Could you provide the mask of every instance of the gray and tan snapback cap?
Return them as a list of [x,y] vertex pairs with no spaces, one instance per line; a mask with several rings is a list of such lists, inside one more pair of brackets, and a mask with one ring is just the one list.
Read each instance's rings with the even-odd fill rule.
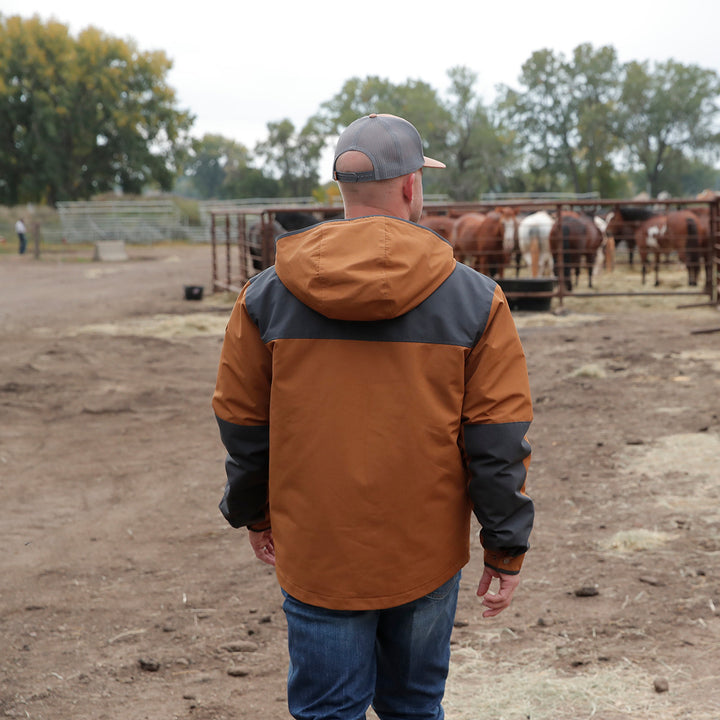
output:
[[[397,116],[386,114],[371,114],[356,120],[348,126],[340,136],[336,148],[333,169],[333,178],[339,182],[350,183],[377,181],[398,177],[412,173],[423,167],[438,168],[446,168],[445,163],[424,156],[420,135],[411,123]],[[347,151],[356,151],[368,156],[374,169],[356,172],[337,171],[336,167],[338,158]]]

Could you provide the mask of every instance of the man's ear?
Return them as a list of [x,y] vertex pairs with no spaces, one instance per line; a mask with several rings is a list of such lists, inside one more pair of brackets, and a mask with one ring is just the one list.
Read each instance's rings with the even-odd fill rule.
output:
[[414,184],[415,182],[416,173],[412,173],[403,177],[402,189],[403,196],[407,203],[411,205],[415,190]]

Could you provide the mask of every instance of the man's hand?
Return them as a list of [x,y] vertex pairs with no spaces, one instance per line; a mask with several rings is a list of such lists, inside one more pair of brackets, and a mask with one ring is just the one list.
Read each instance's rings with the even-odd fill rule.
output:
[[[488,608],[483,614],[483,617],[492,617],[498,614],[510,605],[515,590],[519,584],[520,580],[519,575],[504,574],[485,566],[477,591],[477,595],[482,598],[482,604]],[[496,594],[488,593],[493,578],[498,578],[500,582],[499,590]]]
[[261,532],[256,532],[248,530],[250,543],[257,558],[262,561],[270,565],[275,565],[275,551],[272,530],[268,529]]

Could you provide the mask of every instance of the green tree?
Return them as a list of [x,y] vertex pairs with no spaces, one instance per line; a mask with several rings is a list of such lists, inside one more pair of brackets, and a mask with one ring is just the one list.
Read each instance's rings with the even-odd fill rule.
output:
[[672,194],[685,197],[698,195],[705,190],[720,187],[720,169],[700,160],[683,158],[683,164],[680,170],[680,180],[679,189]]
[[579,193],[596,191],[603,197],[611,197],[611,190],[616,184],[616,171],[614,161],[619,149],[619,138],[614,131],[618,100],[620,93],[618,79],[621,73],[616,50],[608,45],[595,50],[590,44],[582,44],[574,49],[572,64],[572,81],[574,101],[576,107],[577,129],[580,147],[579,152]]
[[257,158],[263,161],[264,171],[279,180],[282,195],[286,197],[297,197],[310,196],[318,184],[319,174],[318,167],[325,142],[325,138],[317,120],[311,118],[299,133],[289,119],[267,123],[268,139],[257,144],[254,151]]
[[500,192],[506,189],[518,163],[514,155],[512,134],[500,124],[498,116],[492,114],[475,94],[474,87],[477,81],[477,74],[465,67],[458,66],[447,71],[451,82],[449,93],[450,99],[446,107],[451,120],[446,140],[448,169],[444,178],[448,194],[456,201],[470,201],[478,199],[481,194],[487,192]]
[[[720,187],[720,170],[698,159],[688,157],[682,149],[671,148],[666,154],[663,164],[663,169],[656,194],[665,193],[673,197],[690,197],[695,196],[706,189]],[[638,168],[633,175],[635,189],[646,187],[646,180],[647,176],[644,168]]]
[[626,145],[630,169],[641,169],[644,186],[653,197],[659,191],[677,185],[678,177],[672,178],[673,173],[682,173],[681,155],[688,160],[697,159],[701,160],[714,151],[717,159],[717,149],[720,138],[718,131],[718,95],[720,91],[720,79],[715,71],[692,65],[684,65],[670,60],[652,67],[646,62],[631,62],[626,64],[618,115],[618,134],[623,138]]
[[268,175],[261,169],[249,166],[232,168],[228,169],[222,188],[221,197],[226,199],[239,198],[273,198],[282,196],[282,190],[279,180]]
[[186,147],[187,133],[193,121],[189,114],[175,108],[175,92],[165,81],[172,64],[163,52],[141,52],[133,42],[113,38],[90,26],[73,39],[66,26],[54,21],[44,23],[36,16],[29,19],[0,16],[0,201],[9,204],[28,201],[55,203],[60,200],[87,198],[95,194],[119,188],[128,193],[137,193],[150,184],[170,190]]
[[527,158],[525,170],[531,182],[536,179],[549,190],[571,189],[578,193],[597,191],[602,194],[612,175],[614,157],[618,149],[617,138],[612,121],[616,111],[619,92],[618,78],[619,66],[615,49],[608,46],[595,50],[589,43],[576,47],[570,61],[548,49],[536,51],[522,66],[520,82],[525,88],[522,92],[504,87],[499,107],[508,124],[516,131],[518,140]]
[[230,176],[234,176],[248,167],[250,159],[250,153],[245,146],[225,137],[215,134],[206,134],[201,139],[193,138],[184,169],[184,175],[190,179],[194,190],[193,195],[205,199],[223,197],[227,197],[224,191],[224,186]]
[[193,139],[183,173],[182,189],[189,195],[205,199],[214,198],[226,199],[243,198],[280,197],[282,193],[281,183],[264,169],[254,167],[253,156],[245,146],[221,135],[207,134],[200,139]]
[[397,85],[376,76],[369,76],[364,79],[355,77],[345,82],[339,93],[322,105],[318,124],[326,134],[337,134],[354,120],[362,116],[374,113],[386,113],[398,115],[407,119],[415,125],[423,138],[429,142],[438,135],[444,140],[450,119],[438,96],[437,91],[423,81],[410,79],[403,83]]

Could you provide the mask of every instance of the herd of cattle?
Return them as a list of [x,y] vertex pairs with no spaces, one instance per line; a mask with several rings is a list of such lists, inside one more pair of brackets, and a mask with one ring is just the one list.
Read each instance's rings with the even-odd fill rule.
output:
[[[445,210],[440,214],[425,213],[419,222],[447,240],[452,246],[456,259],[491,277],[500,278],[510,269],[518,276],[523,268],[532,277],[549,277],[561,274],[566,291],[578,285],[581,269],[586,268],[589,286],[603,268],[611,270],[615,262],[615,245],[624,242],[632,266],[634,250],[639,254],[642,270],[642,284],[646,282],[650,255],[654,256],[655,285],[659,285],[661,258],[675,255],[687,268],[689,286],[697,285],[701,266],[705,268],[706,289],[710,287],[712,262],[709,205],[703,204],[677,210],[658,210],[645,206],[617,206],[605,215],[567,210],[562,210],[560,217],[545,210],[524,212],[502,205],[486,213]],[[272,233],[275,238],[279,234],[316,224],[321,218],[306,212],[289,211],[274,213]],[[256,223],[248,230],[248,243],[252,257],[251,262],[253,273],[261,269],[262,223]]]
[[505,270],[512,267],[518,276],[522,266],[527,267],[531,277],[561,275],[566,290],[571,291],[574,283],[578,284],[581,268],[587,268],[589,288],[593,279],[603,268],[613,269],[615,260],[615,246],[622,242],[627,246],[630,265],[636,249],[642,266],[642,284],[646,282],[650,256],[654,256],[655,285],[660,285],[659,270],[662,258],[674,255],[687,267],[689,285],[697,286],[700,269],[704,264],[706,284],[709,288],[711,272],[709,209],[707,205],[697,205],[691,210],[658,211],[647,207],[617,207],[603,216],[598,214],[563,210],[559,217],[544,210],[521,215],[508,207],[499,207],[487,213],[466,213],[455,218],[450,215],[427,215],[420,221],[448,240],[453,247],[456,258],[493,277],[502,277]]

